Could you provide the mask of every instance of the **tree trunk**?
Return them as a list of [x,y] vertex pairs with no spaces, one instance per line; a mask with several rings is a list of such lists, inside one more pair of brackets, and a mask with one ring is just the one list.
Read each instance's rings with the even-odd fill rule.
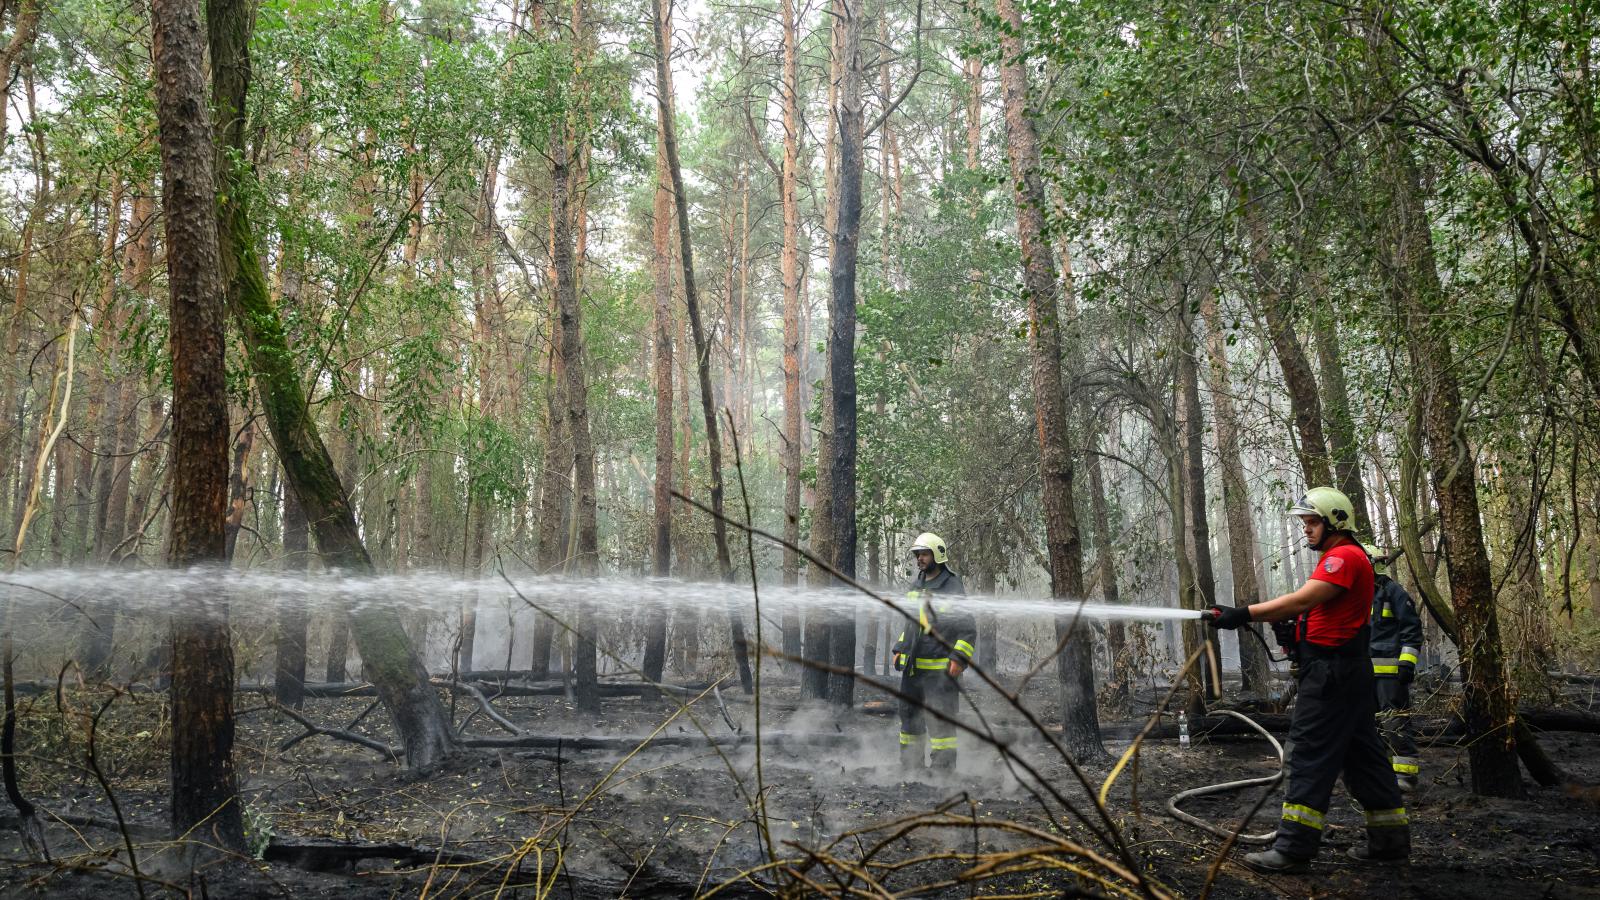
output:
[[[172,366],[173,426],[172,528],[166,563],[174,569],[219,565],[224,559],[228,469],[228,420],[225,366],[225,314],[216,217],[215,154],[203,72],[206,47],[198,0],[152,0],[152,43],[163,179],[163,211],[168,245],[169,335]],[[233,654],[227,623],[228,605],[216,582],[206,578],[185,592],[185,604],[173,616],[171,650],[171,825],[175,836],[199,834],[220,848],[244,850],[243,822],[234,767]]]
[[[1169,417],[1166,408],[1157,409],[1155,434],[1163,450],[1167,467],[1167,488],[1170,499],[1172,552],[1177,571],[1179,607],[1199,611],[1201,605],[1184,524],[1189,503],[1186,488],[1184,423]],[[1191,670],[1187,677],[1191,689],[1187,692],[1186,709],[1191,717],[1203,714],[1206,697],[1209,693],[1205,683],[1209,677],[1205,668]],[[1182,655],[1186,659],[1200,649],[1204,636],[1200,622],[1185,621],[1175,624],[1181,633]],[[1174,384],[1171,409],[1182,413],[1182,384]]]
[[[1107,604],[1116,605],[1120,600],[1116,571],[1116,564],[1112,554],[1113,540],[1109,519],[1107,496],[1099,453],[1099,440],[1097,436],[1085,459],[1090,484],[1092,524],[1098,574],[1103,598]],[[1126,630],[1122,621],[1113,619],[1107,625],[1108,647],[1112,674],[1107,686],[1111,694],[1109,699],[1114,707],[1121,707],[1127,702],[1133,683],[1134,671],[1126,650]]]
[[225,560],[232,562],[238,538],[246,512],[250,504],[254,469],[253,463],[256,432],[255,420],[248,409],[243,412],[248,419],[235,436],[233,449],[234,455],[229,485],[229,499],[225,523]]
[[[1039,171],[1039,143],[1028,107],[1028,84],[1021,43],[1022,21],[1014,0],[995,0],[1001,26],[1001,79],[1005,122],[1021,244],[1024,288],[1028,304],[1031,372],[1040,455],[1040,475],[1053,597],[1081,601],[1083,592],[1082,550],[1073,502],[1073,466],[1067,420],[1067,398],[1061,370],[1061,325],[1057,311],[1057,276],[1045,225],[1046,193]],[[1066,642],[1066,650],[1058,657],[1065,744],[1080,759],[1103,756],[1093,682],[1091,631],[1086,623],[1067,614],[1056,617],[1057,638]]]
[[[1200,312],[1207,330],[1206,342],[1217,448],[1222,471],[1223,500],[1226,513],[1233,606],[1248,606],[1260,601],[1263,589],[1258,579],[1256,562],[1257,544],[1247,484],[1239,446],[1240,425],[1233,399],[1226,337],[1214,290],[1208,289],[1201,294]],[[1242,687],[1245,693],[1266,691],[1270,683],[1269,661],[1259,642],[1241,634],[1239,641]],[[1244,626],[1260,634],[1259,626]]]
[[[713,530],[720,579],[725,582],[732,580],[732,566],[725,523],[719,430],[710,376],[710,349],[702,321],[695,278],[687,196],[682,177],[677,146],[671,86],[669,36],[662,27],[663,17],[662,0],[651,0],[656,33],[658,102],[659,116],[662,123],[662,144],[665,149],[675,202],[680,256],[686,306],[697,359],[703,416],[705,421],[710,474],[710,498],[714,521]],[[728,610],[733,650],[742,688],[746,694],[753,693],[753,687],[743,623],[736,609]]]
[[1491,572],[1484,543],[1477,495],[1475,453],[1458,426],[1464,414],[1449,334],[1440,328],[1451,305],[1439,281],[1421,181],[1403,136],[1392,129],[1384,141],[1383,169],[1391,185],[1387,235],[1381,246],[1391,276],[1390,293],[1405,323],[1414,383],[1423,394],[1423,425],[1428,447],[1431,478],[1439,508],[1441,534],[1449,567],[1452,605],[1457,622],[1464,691],[1464,717],[1471,740],[1468,748],[1474,793],[1513,798],[1526,796],[1517,763],[1516,704],[1505,673]]
[[1321,388],[1321,398],[1337,487],[1351,499],[1358,528],[1367,533],[1376,534],[1376,528],[1366,501],[1361,472],[1360,448],[1341,356],[1339,337],[1332,304],[1319,297],[1312,314],[1313,343],[1318,360],[1318,371]]
[[1302,345],[1294,329],[1291,308],[1272,260],[1270,239],[1264,214],[1241,179],[1231,178],[1232,185],[1246,229],[1250,268],[1259,296],[1258,308],[1265,319],[1270,343],[1283,373],[1288,390],[1291,412],[1300,441],[1296,448],[1307,487],[1332,486],[1333,482],[1323,424],[1323,415],[1315,377]]
[[139,447],[138,457],[143,457],[129,502],[128,518],[123,527],[124,538],[113,549],[113,556],[118,547],[126,547],[115,561],[119,562],[137,553],[154,492],[164,479],[165,451],[171,420],[162,398],[151,398],[149,412],[149,429]]
[[68,516],[71,506],[71,488],[76,476],[76,461],[72,445],[66,441],[57,441],[53,450],[53,476],[50,480],[52,487],[50,502],[50,535],[49,544],[52,563],[57,568],[64,568],[69,557],[68,538]]
[[[1199,381],[1197,357],[1198,351],[1193,319],[1188,313],[1187,298],[1183,297],[1179,325],[1183,331],[1177,364],[1183,410],[1182,452],[1185,460],[1185,479],[1194,565],[1195,586],[1198,593],[1198,606],[1204,608],[1216,603],[1215,577],[1212,563],[1203,452],[1204,424],[1198,385]],[[1213,677],[1213,668],[1206,666],[1200,669],[1208,698],[1214,701],[1222,696],[1221,686]],[[1220,647],[1216,630],[1185,622],[1185,628],[1199,628],[1220,666]]]
[[[277,605],[277,629],[275,635],[275,658],[274,695],[279,704],[298,709],[303,703],[306,668],[306,651],[309,611],[305,603],[294,597],[279,597]],[[282,539],[285,571],[302,572],[309,566],[309,534],[306,516],[291,488],[284,490]]]
[[[822,391],[819,398],[822,408],[821,430],[817,443],[818,470],[812,508],[811,535],[811,551],[816,558],[831,561],[834,532],[830,521],[833,505],[831,501],[832,479],[823,471],[824,461],[831,458],[832,410],[831,395],[831,370],[825,367]],[[831,664],[830,644],[833,634],[828,614],[822,610],[814,608],[806,610],[803,634],[805,660]],[[820,669],[808,666],[801,673],[802,698],[824,700],[828,697],[830,679],[828,673]],[[812,566],[808,573],[808,586],[824,590],[833,584],[832,576],[819,567]]]
[[[559,341],[551,340],[547,358],[544,454],[539,478],[540,518],[537,530],[539,567],[544,573],[554,573],[564,568],[567,558],[565,530],[562,526],[568,506],[571,466],[571,448],[567,436],[564,393],[565,374]],[[556,624],[542,613],[534,619],[530,676],[543,679],[549,674]],[[552,296],[550,321],[557,319],[556,301]]]
[[33,45],[37,32],[37,27],[44,5],[38,0],[20,0],[12,18],[13,28],[11,37],[0,51],[0,109],[6,113],[0,116],[0,155],[5,152],[7,140],[7,128],[11,106],[10,90],[16,66]]
[[[657,128],[656,187],[654,194],[652,236],[653,240],[654,310],[655,425],[654,528],[653,573],[656,578],[668,578],[671,573],[671,537],[674,436],[673,432],[672,235],[672,181],[664,146],[665,123],[658,103]],[[646,642],[642,672],[645,680],[659,682],[664,674],[667,625],[667,609],[657,604],[647,611]],[[671,21],[669,16],[660,24],[670,36]],[[667,43],[667,36],[657,36],[658,43]],[[663,83],[657,90],[667,90]]]
[[[579,575],[592,578],[598,570],[597,510],[595,458],[588,416],[588,396],[583,355],[581,310],[575,278],[571,218],[567,205],[571,194],[570,135],[557,135],[552,173],[554,267],[560,327],[559,337],[565,374],[566,426],[572,448],[576,531],[575,568]],[[579,708],[596,712],[600,706],[595,639],[596,618],[592,606],[584,602],[578,608],[574,639],[575,696]]]
[[[840,29],[838,49],[840,53],[838,102],[832,114],[838,146],[837,169],[833,187],[837,192],[829,262],[831,288],[828,351],[833,422],[827,471],[831,482],[832,565],[845,576],[855,577],[857,534],[856,511],[857,403],[855,365],[856,281],[862,201],[864,142],[861,59],[862,10],[860,0],[835,0],[835,27]],[[830,660],[835,667],[854,670],[856,629],[853,615],[839,612],[830,623]],[[854,676],[836,674],[830,679],[829,698],[834,706],[847,707],[853,704]]]
[[[800,30],[795,19],[795,0],[781,0],[784,35],[784,71],[782,75],[782,103],[784,107],[784,164],[778,180],[778,193],[784,215],[784,246],[779,270],[784,288],[784,445],[781,456],[784,467],[784,542],[784,585],[800,584],[800,554],[794,549],[800,547],[800,470],[805,434],[805,412],[800,401],[800,188],[800,47]],[[800,611],[787,608],[784,612],[784,652],[795,657],[800,654]]]
[[[783,342],[784,416],[782,459],[784,474],[784,547],[782,564],[783,584],[793,586],[799,582],[800,555],[795,548],[800,545],[801,470],[805,423],[801,397],[800,348],[801,290],[800,225],[798,181],[801,128],[798,67],[799,39],[794,0],[781,0],[783,39],[782,89],[784,149],[779,186],[783,223],[783,239],[780,268],[783,293]],[[790,608],[783,613],[783,652],[794,657],[801,653],[801,620],[798,610]]]
[[[282,321],[269,296],[257,255],[246,200],[251,192],[243,182],[246,172],[228,167],[221,178],[227,202],[210,201],[220,221],[222,271],[228,300],[243,338],[272,438],[290,485],[303,508],[327,566],[362,576],[375,569],[358,530],[351,504],[311,415]],[[406,750],[408,767],[427,767],[452,751],[454,744],[447,715],[424,667],[393,610],[363,604],[349,611],[351,634],[362,657],[366,677],[376,686]],[[242,155],[244,149],[244,111],[250,76],[249,46],[255,11],[253,0],[210,0],[208,8],[216,124],[222,146]],[[169,215],[169,247],[177,244],[171,233]]]

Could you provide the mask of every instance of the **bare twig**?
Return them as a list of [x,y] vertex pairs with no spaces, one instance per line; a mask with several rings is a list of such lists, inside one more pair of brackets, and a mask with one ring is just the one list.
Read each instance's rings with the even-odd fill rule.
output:
[[316,724],[300,713],[269,698],[266,703],[272,708],[297,722],[307,729],[307,736],[324,736],[356,744],[373,750],[388,757],[390,761],[398,763],[404,752],[376,740],[348,730],[330,728]]

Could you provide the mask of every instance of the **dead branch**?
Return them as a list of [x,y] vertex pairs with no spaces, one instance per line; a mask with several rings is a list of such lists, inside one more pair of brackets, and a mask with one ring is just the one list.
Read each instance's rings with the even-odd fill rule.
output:
[[307,729],[308,733],[300,738],[315,736],[325,736],[359,745],[375,751],[388,757],[390,761],[398,763],[404,752],[376,740],[348,730],[328,728],[316,724],[300,713],[269,698],[267,705],[297,722]]

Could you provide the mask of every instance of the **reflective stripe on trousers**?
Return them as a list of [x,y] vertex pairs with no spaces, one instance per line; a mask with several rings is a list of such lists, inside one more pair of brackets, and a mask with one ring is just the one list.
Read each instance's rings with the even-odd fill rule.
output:
[[1365,811],[1366,824],[1368,828],[1393,827],[1408,826],[1409,820],[1405,809],[1401,807],[1387,810],[1369,810]]
[[1319,831],[1324,828],[1324,813],[1301,804],[1284,803],[1282,809],[1282,820],[1289,822],[1295,822],[1315,829]]

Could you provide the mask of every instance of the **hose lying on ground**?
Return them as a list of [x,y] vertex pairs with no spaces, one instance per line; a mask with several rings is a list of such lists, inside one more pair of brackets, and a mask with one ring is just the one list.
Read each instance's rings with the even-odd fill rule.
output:
[[[1284,777],[1284,750],[1274,736],[1247,716],[1236,711],[1223,709],[1214,712],[1235,718],[1243,722],[1267,739],[1278,756],[1279,770],[1271,775],[1225,782],[1200,787],[1184,791],[1172,796],[1167,802],[1166,807],[1171,816],[1223,839],[1233,837],[1233,832],[1213,825],[1180,809],[1179,804],[1187,799],[1257,786],[1274,785]],[[1276,831],[1263,834],[1239,834],[1236,839],[1239,843],[1266,844],[1273,842]]]

